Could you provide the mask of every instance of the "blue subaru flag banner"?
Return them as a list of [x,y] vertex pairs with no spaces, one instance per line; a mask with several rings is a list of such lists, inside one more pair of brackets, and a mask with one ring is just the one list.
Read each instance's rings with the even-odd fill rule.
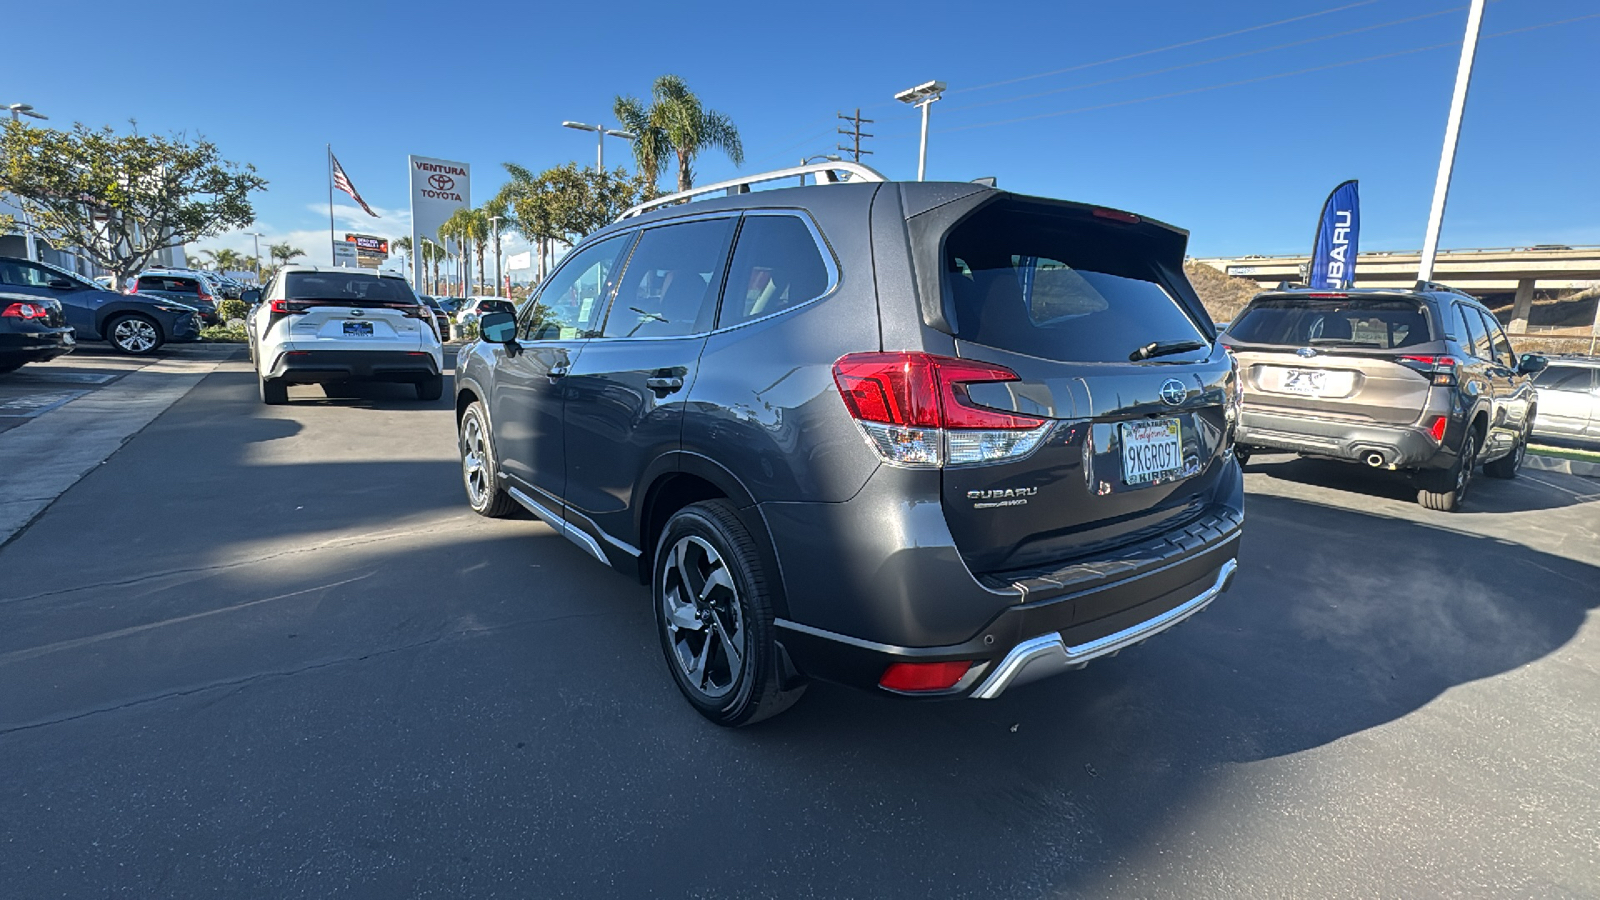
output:
[[1339,184],[1328,197],[1319,220],[1310,267],[1309,286],[1314,289],[1345,289],[1354,286],[1360,222],[1358,183],[1355,179]]

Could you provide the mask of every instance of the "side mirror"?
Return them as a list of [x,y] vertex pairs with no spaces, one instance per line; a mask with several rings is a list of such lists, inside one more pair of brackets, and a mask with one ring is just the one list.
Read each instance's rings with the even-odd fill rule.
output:
[[1548,365],[1548,359],[1542,355],[1529,353],[1521,355],[1518,365],[1518,371],[1523,374],[1534,375],[1546,369]]
[[261,291],[258,289],[246,289],[240,293],[240,299],[253,306],[258,304],[261,299]]
[[478,309],[479,314],[496,313],[515,314],[515,308],[510,302],[503,300],[486,300],[480,302]]
[[516,323],[514,317],[508,312],[497,311],[484,314],[478,323],[479,331],[485,341],[494,343],[507,344],[514,342],[516,332]]

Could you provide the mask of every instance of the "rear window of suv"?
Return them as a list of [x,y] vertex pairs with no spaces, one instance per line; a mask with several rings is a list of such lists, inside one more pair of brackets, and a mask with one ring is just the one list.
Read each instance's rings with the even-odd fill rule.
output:
[[945,238],[944,279],[956,309],[955,336],[964,340],[1052,360],[1090,362],[1127,362],[1131,352],[1151,342],[1208,341],[1165,286],[1156,260],[1141,240],[1113,226],[1015,204],[997,203],[960,222]]
[[1233,342],[1277,346],[1336,346],[1382,349],[1392,349],[1412,346],[1433,340],[1429,318],[1419,302],[1403,298],[1360,298],[1327,299],[1294,296],[1257,298],[1228,329],[1227,334]]
[[418,301],[404,281],[396,278],[385,278],[363,273],[291,272],[286,274],[284,298],[290,300],[322,300],[340,303],[392,304],[415,305]]

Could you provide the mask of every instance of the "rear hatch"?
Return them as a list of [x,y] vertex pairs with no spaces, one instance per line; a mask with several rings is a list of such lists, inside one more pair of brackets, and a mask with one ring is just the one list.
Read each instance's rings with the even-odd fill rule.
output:
[[1389,425],[1411,425],[1424,418],[1437,364],[1447,352],[1424,299],[1404,293],[1317,293],[1300,291],[1265,294],[1254,299],[1229,328],[1222,340],[1238,355],[1245,392],[1245,409]]
[[360,272],[291,272],[286,275],[284,297],[271,302],[269,329],[275,326],[287,329],[283,339],[297,350],[417,350],[422,346],[424,331],[432,336],[431,311],[418,302],[404,281]]
[[960,358],[1004,368],[1014,380],[977,380],[964,385],[965,400],[978,408],[1005,410],[1043,423],[1044,436],[1027,454],[942,469],[945,518],[965,560],[976,573],[999,574],[1059,565],[1148,537],[1201,515],[1225,467],[1232,366],[1182,271],[1186,233],[1122,212],[1001,194],[944,230],[935,261],[923,246],[918,264],[939,266],[943,317]]

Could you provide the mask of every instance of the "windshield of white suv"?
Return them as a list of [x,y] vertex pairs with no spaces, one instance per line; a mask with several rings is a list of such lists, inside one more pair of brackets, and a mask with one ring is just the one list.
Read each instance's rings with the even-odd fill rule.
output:
[[404,281],[393,278],[384,278],[365,273],[291,272],[286,274],[284,298],[288,300],[324,300],[342,303],[395,304],[416,305],[418,301]]

